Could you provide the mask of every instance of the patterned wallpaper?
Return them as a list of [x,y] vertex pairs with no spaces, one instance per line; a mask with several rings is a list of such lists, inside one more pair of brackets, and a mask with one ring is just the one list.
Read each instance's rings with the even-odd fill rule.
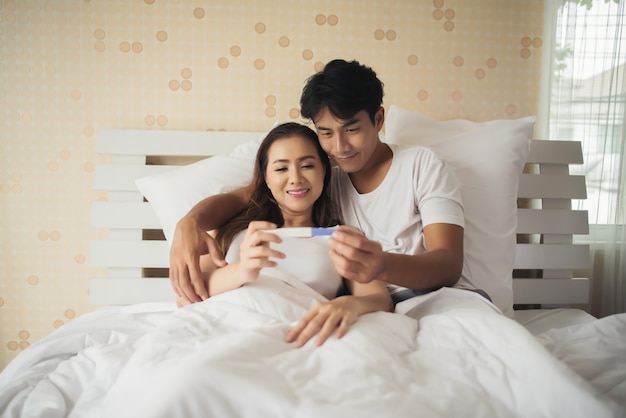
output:
[[275,121],[299,120],[298,98],[305,79],[332,58],[356,59],[373,67],[386,85],[385,107],[394,104],[440,119],[463,118],[479,121],[501,118],[516,118],[536,114],[542,51],[543,1],[537,0],[301,0],[0,0],[0,368],[31,344],[79,316],[97,308],[88,302],[88,278],[100,274],[88,261],[89,240],[102,238],[103,231],[90,228],[90,204],[106,196],[91,190],[92,173],[98,158],[94,153],[95,135],[103,128],[265,130]]

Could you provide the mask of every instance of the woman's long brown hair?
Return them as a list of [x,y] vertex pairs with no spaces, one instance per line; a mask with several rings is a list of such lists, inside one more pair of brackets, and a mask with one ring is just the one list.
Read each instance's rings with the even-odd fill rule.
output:
[[257,153],[252,181],[253,191],[248,206],[217,231],[216,239],[223,251],[227,251],[236,234],[245,229],[251,221],[258,220],[273,222],[279,227],[284,226],[284,219],[282,213],[265,181],[265,175],[268,163],[268,153],[271,146],[276,140],[293,137],[299,137],[304,138],[313,144],[320,160],[324,166],[325,172],[322,195],[315,201],[312,212],[312,221],[314,226],[321,227],[330,227],[342,222],[337,208],[330,198],[329,187],[331,175],[331,166],[329,158],[319,143],[317,135],[313,130],[306,126],[295,122],[289,122],[277,126],[270,131],[260,145]]

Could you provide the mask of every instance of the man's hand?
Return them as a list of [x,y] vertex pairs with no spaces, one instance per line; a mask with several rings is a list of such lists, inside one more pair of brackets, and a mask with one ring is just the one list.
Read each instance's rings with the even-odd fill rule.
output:
[[177,223],[170,251],[170,268],[169,273],[172,286],[177,296],[191,303],[207,299],[209,295],[200,268],[200,256],[208,253],[216,266],[221,267],[226,264],[222,250],[212,236],[198,226],[197,222],[192,217],[184,217]]
[[346,279],[361,283],[368,283],[377,277],[384,269],[384,253],[379,242],[370,240],[365,237],[362,232],[355,228],[346,225],[342,225],[339,230],[334,232],[329,239],[330,255],[336,270]]

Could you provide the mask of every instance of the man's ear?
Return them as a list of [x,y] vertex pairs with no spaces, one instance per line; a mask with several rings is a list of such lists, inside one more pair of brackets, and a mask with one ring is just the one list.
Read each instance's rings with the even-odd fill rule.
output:
[[379,132],[382,128],[384,123],[385,115],[384,108],[381,106],[375,115],[375,127]]

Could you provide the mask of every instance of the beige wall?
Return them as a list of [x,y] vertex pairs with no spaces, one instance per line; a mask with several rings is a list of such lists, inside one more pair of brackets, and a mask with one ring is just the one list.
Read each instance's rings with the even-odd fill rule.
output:
[[515,118],[536,114],[542,49],[543,1],[534,0],[354,0],[350,1],[246,0],[0,0],[0,369],[20,351],[69,321],[96,308],[88,303],[88,278],[98,272],[88,261],[89,240],[100,237],[102,232],[89,227],[91,201],[106,197],[91,191],[96,131],[105,128],[264,130],[275,120],[299,119],[298,100],[303,80],[332,58],[356,59],[373,67],[386,84],[385,105],[396,104],[440,119],[465,118],[480,121],[498,118]]

